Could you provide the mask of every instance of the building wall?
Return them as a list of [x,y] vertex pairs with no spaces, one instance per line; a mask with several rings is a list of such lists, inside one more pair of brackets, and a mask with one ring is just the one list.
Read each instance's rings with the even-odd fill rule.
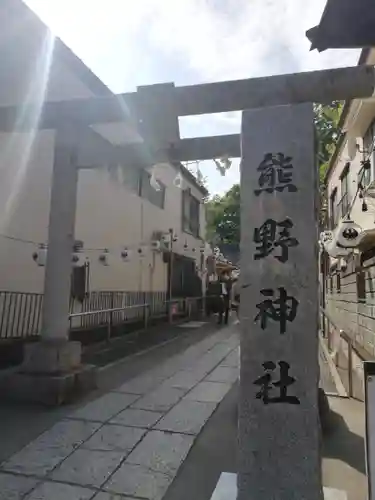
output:
[[[349,333],[371,356],[375,356],[375,259],[369,254],[362,254],[361,259],[359,255],[351,254],[347,259],[347,268],[331,272],[325,281],[326,287],[326,308],[336,323],[337,327]],[[361,161],[368,157],[371,163],[371,181],[375,181],[374,153],[370,151],[370,155],[362,153],[366,147],[363,138],[367,130],[375,118],[375,109],[373,100],[357,100],[352,103],[345,125],[346,139],[342,145],[327,181],[328,207],[330,217],[331,209],[330,198],[333,191],[337,187],[337,203],[342,198],[340,176],[349,161],[348,182],[348,190],[351,209],[350,218],[364,229],[375,229],[375,209],[368,203],[368,212],[363,212],[362,207],[363,200],[358,196],[358,176],[362,167]],[[361,380],[363,375],[362,364],[358,357],[354,357],[355,370],[359,373]],[[349,141],[354,139],[358,146],[354,157],[350,157]],[[370,53],[371,62],[375,61],[375,50]],[[341,347],[346,348],[342,342]]]
[[[90,261],[90,285],[92,290],[166,291],[167,286],[167,267],[160,254],[147,253],[143,260],[134,258],[127,264],[120,260],[121,247],[150,241],[154,230],[167,231],[172,227],[180,236],[176,250],[182,254],[185,238],[189,248],[199,247],[199,240],[181,233],[181,204],[182,190],[172,185],[177,172],[171,165],[158,168],[157,176],[166,186],[165,209],[161,209],[136,195],[121,179],[114,179],[106,168],[81,171],[79,175],[76,228],[76,239],[83,240],[86,248],[110,248],[110,264],[107,268],[98,263],[98,251],[87,252],[86,256]],[[33,134],[15,133],[0,135],[0,290],[30,292],[43,292],[44,268],[33,263],[32,254],[36,248],[35,243],[45,243],[47,239],[54,140],[54,130],[45,130]],[[56,41],[35,16],[27,20],[28,30],[18,17],[13,25],[4,15],[7,11],[0,8],[0,26],[12,26],[8,29],[6,49],[0,47],[0,61],[3,69],[0,76],[0,106],[16,105],[39,102],[42,108],[43,100],[58,100],[90,97],[94,94],[78,74],[65,63],[53,56],[61,52],[56,49]],[[112,125],[98,127],[103,131],[107,128],[108,135],[123,136],[121,130],[122,124],[118,124],[115,131]],[[201,205],[201,229],[203,237],[205,226],[205,210]],[[100,82],[95,82],[102,96],[108,89]],[[193,194],[200,200],[203,196],[194,186],[190,186]],[[22,107],[18,118],[22,121]],[[83,72],[88,71],[82,63]]]

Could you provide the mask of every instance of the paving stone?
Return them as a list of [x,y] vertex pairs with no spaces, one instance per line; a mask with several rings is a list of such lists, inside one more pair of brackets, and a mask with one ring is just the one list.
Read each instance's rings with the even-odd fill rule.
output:
[[91,402],[76,411],[69,416],[69,418],[76,419],[81,419],[91,421],[104,422],[110,419],[133,403],[139,396],[132,394],[123,394],[115,392],[110,392],[102,397]]
[[135,402],[132,406],[132,408],[151,410],[159,412],[166,412],[178,402],[184,395],[188,391],[180,389],[165,387],[159,387]]
[[239,369],[235,367],[222,366],[218,366],[214,371],[209,374],[206,380],[208,381],[215,382],[234,383],[238,379],[239,373]]
[[139,465],[134,465],[124,463],[120,468],[111,478],[104,488],[107,490],[126,495],[133,495],[137,497],[152,500],[161,500],[173,479],[167,475],[157,471],[151,470]]
[[106,451],[123,451],[128,452],[132,450],[145,434],[146,430],[132,427],[127,427],[116,425],[105,425],[87,441],[83,444],[82,448],[86,449]]
[[108,492],[100,492],[91,500],[140,500],[133,497],[125,496],[114,493]]
[[124,452],[102,451],[97,451],[82,449],[78,449],[69,457],[53,472],[52,477],[54,479],[82,485],[100,487],[109,477],[119,465],[126,454]]
[[224,359],[220,364],[223,366],[239,367],[240,363],[240,356],[239,349],[237,349],[234,351],[225,358]]
[[222,400],[229,390],[231,388],[231,384],[218,383],[214,382],[201,382],[186,395],[184,399],[187,399],[195,401],[208,402],[214,402],[218,403]]
[[4,470],[33,475],[42,477],[46,475],[67,457],[71,453],[72,449],[45,449],[35,448],[31,445],[29,445],[13,456],[1,466]]
[[94,492],[93,490],[76,486],[72,486],[65,484],[49,482],[46,482],[37,487],[31,494],[27,496],[25,500],[87,500],[91,499]]
[[100,424],[89,422],[67,420],[63,420],[55,425],[17,453],[2,465],[5,470],[40,476],[44,476],[49,472],[65,458],[76,448],[99,428]]
[[202,428],[214,411],[217,406],[217,403],[207,403],[185,400],[180,401],[161,421],[159,421],[154,428],[166,431],[191,434],[196,435],[200,432]]
[[136,448],[131,453],[127,458],[125,463],[130,464],[141,465],[155,471],[163,473],[173,477],[181,464],[186,457],[194,440],[193,436],[166,433],[161,431],[150,431]]
[[114,390],[117,392],[127,393],[130,394],[143,395],[152,390],[158,385],[165,380],[165,376],[156,376],[153,374],[148,372],[141,376],[132,379]]
[[189,390],[196,385],[202,380],[203,376],[192,371],[179,371],[170,378],[168,379],[161,385],[164,387],[171,387],[179,389],[184,389]]
[[32,490],[37,484],[38,480],[30,478],[8,474],[0,473],[0,500],[21,500],[25,494]]
[[164,414],[145,410],[128,408],[122,412],[117,415],[114,419],[109,422],[112,424],[124,425],[126,426],[133,427],[146,428],[147,429],[153,427],[157,421],[161,419]]

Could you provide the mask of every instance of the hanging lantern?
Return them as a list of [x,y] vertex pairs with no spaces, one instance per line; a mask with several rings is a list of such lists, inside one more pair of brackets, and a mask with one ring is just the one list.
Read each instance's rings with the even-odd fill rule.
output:
[[125,248],[121,251],[121,259],[125,262],[129,262],[131,258],[131,252],[127,247],[123,247]]
[[33,260],[35,261],[38,266],[43,267],[46,265],[47,255],[47,249],[45,245],[41,243],[38,247],[37,251],[35,251],[32,255]]
[[104,266],[109,266],[109,253],[108,249],[104,249],[102,253],[100,254],[98,259],[100,264],[101,264]]
[[343,248],[356,248],[362,239],[363,235],[362,228],[354,222],[350,220],[343,220],[336,231],[335,238],[337,245]]
[[143,258],[145,257],[146,253],[145,248],[144,246],[140,246],[139,248],[138,246],[137,253],[138,257]]

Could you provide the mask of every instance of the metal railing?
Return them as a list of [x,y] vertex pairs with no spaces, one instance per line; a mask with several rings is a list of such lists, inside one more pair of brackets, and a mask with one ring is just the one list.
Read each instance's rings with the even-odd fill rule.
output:
[[[327,311],[323,307],[319,307],[322,314],[321,321],[322,319],[321,329],[327,340],[328,348],[337,368],[339,364],[339,354],[341,347],[341,338],[346,343],[347,349],[343,348],[347,355],[347,369],[348,395],[350,398],[354,397],[353,378],[353,352],[363,361],[368,361],[372,359],[370,354],[365,351],[349,334],[342,329],[340,329]],[[336,338],[332,338],[332,332],[331,325],[336,333]]]
[[[143,329],[146,330],[150,321],[153,317],[153,310],[150,303],[142,303],[119,308],[115,308],[93,311],[88,311],[77,313],[73,313],[69,315],[70,325],[77,318],[88,318],[100,315],[101,318],[106,317],[107,332],[106,341],[111,341],[114,324],[114,314],[121,313],[128,313],[129,310],[141,310],[143,319]],[[190,319],[193,313],[193,305],[195,304],[197,310],[203,310],[203,301],[204,297],[187,297],[185,298],[178,298],[164,301],[164,310],[170,324],[174,323],[176,317],[180,318],[184,316]]]
[[22,339],[39,335],[43,298],[43,294],[35,293],[25,293],[5,291],[0,291],[0,340],[11,339]]
[[[71,300],[70,309],[70,325],[72,331],[89,329],[108,325],[109,320],[112,326],[128,323],[144,321],[145,308],[150,318],[173,318],[177,315],[189,315],[189,309],[194,309],[196,302],[203,301],[202,297],[192,298],[178,298],[167,301],[165,292],[112,292],[94,291],[87,295],[82,302]],[[28,293],[5,291],[0,291],[0,341],[37,337],[40,333],[43,301],[43,293]],[[112,311],[110,315],[107,311]]]

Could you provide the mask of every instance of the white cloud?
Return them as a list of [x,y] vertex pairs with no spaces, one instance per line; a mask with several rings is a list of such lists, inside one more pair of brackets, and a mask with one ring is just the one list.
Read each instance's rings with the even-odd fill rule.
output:
[[[152,57],[179,62],[179,67],[188,68],[197,82],[218,81],[352,65],[356,64],[359,51],[343,51],[309,52],[309,42],[305,35],[306,30],[318,23],[327,0],[136,0],[25,0],[77,54],[113,89],[125,91],[143,83],[140,69],[140,55],[144,65],[151,67]],[[218,133],[231,133],[239,126],[238,115],[228,115],[196,118],[182,127],[188,131],[182,135],[208,135]],[[226,191],[232,178],[239,180],[234,170],[225,180],[214,174],[209,174],[210,186],[213,191]],[[174,79],[181,81],[177,67]]]

